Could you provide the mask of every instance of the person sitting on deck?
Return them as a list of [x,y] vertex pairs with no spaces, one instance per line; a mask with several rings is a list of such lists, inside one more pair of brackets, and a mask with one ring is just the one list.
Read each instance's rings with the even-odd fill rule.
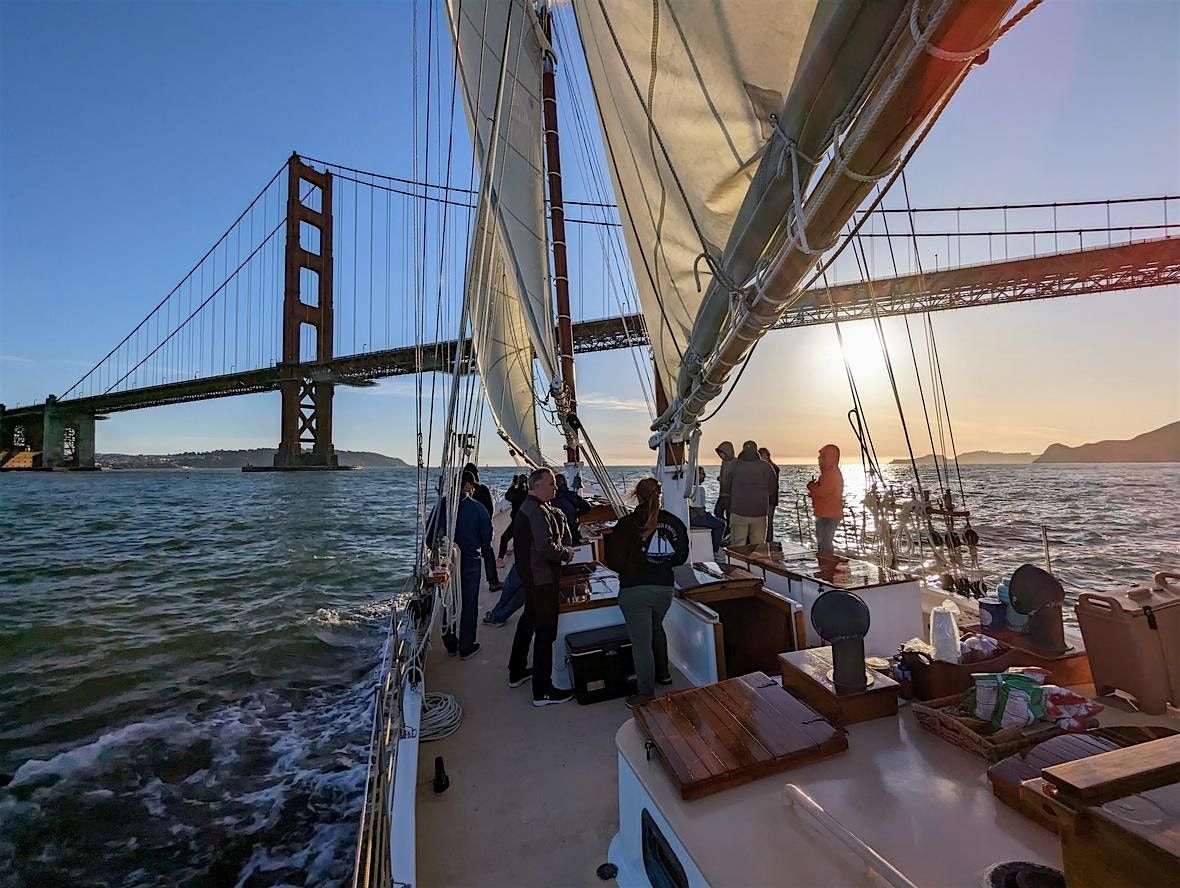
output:
[[739,457],[735,460],[731,471],[730,546],[758,545],[765,543],[770,500],[777,495],[777,477],[772,467],[760,458],[756,442],[751,440],[744,443]]
[[462,479],[462,491],[457,511],[455,531],[455,544],[459,550],[461,600],[462,600],[457,650],[460,657],[466,659],[475,654],[480,646],[476,639],[478,601],[483,553],[490,548],[492,536],[491,520],[487,510],[472,497],[477,481],[470,473],[464,472]]
[[619,519],[606,544],[606,564],[620,576],[618,601],[631,641],[637,680],[637,694],[627,697],[626,704],[634,708],[655,699],[655,683],[672,684],[663,619],[671,605],[674,591],[673,568],[687,562],[689,547],[688,530],[678,517],[663,509],[660,483],[655,478],[645,478],[637,484],[634,494],[638,504],[636,510]]
[[808,494],[812,498],[818,554],[822,556],[831,556],[834,552],[834,537],[836,529],[843,515],[843,477],[838,465],[841,452],[836,444],[826,444],[818,451],[818,463],[821,471],[818,480],[814,478],[807,484]]
[[593,506],[568,486],[568,482],[564,474],[560,473],[555,475],[557,491],[551,505],[559,509],[565,517],[574,547],[582,543],[579,531],[579,522],[580,516],[590,511]]
[[720,552],[725,532],[727,526],[725,520],[709,513],[706,508],[705,492],[703,485],[707,476],[704,468],[698,466],[697,475],[697,483],[693,488],[689,506],[690,528],[702,528],[710,530],[712,538],[712,546],[714,553]]
[[[494,512],[494,507],[490,490],[486,485],[480,482],[477,468],[475,464],[469,462],[464,468],[464,472],[472,475],[476,482],[472,498],[486,509],[490,519]],[[490,543],[480,552],[483,560],[487,582],[490,591],[495,592],[502,589],[498,574],[495,553]]]

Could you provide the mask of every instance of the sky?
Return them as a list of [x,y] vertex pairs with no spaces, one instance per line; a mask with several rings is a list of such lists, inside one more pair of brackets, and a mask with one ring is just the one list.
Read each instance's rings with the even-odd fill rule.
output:
[[[292,150],[365,169],[412,177],[410,28],[416,7],[408,3],[316,2],[31,3],[0,2],[0,403],[25,405],[66,389],[145,315],[227,226]],[[906,170],[913,206],[992,204],[1180,194],[1180,4],[1169,0],[1048,0],[995,47],[987,64],[974,71]],[[1180,291],[1168,287],[936,313],[933,320],[957,449],[1041,452],[1048,444],[1131,437],[1180,418]],[[834,329],[826,326],[773,332],[759,347],[734,395],[704,429],[704,441],[757,439],[782,461],[809,461],[826,440],[855,449],[845,416],[852,405]],[[266,394],[116,414],[97,428],[99,452],[153,453],[276,445],[279,396]],[[614,352],[578,358],[581,415],[608,463],[649,464],[647,411],[630,356]],[[413,386],[393,379],[371,389],[337,389],[334,434],[336,447],[413,457]],[[879,455],[900,457],[907,450],[876,333],[867,321],[843,326],[852,365]],[[906,419],[926,435],[912,369],[898,383]],[[886,321],[885,340],[896,365],[909,350],[901,321]],[[505,464],[501,449],[488,445],[480,461]],[[567,198],[587,198],[567,171]]]

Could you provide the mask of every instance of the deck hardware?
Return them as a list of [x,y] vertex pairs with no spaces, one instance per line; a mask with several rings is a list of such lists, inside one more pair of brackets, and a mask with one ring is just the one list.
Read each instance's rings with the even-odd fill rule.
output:
[[646,760],[650,761],[652,757],[652,751],[655,747],[654,742],[650,740],[646,740],[644,745]]
[[432,789],[436,794],[440,794],[444,792],[448,789],[450,784],[449,777],[445,770],[443,756],[435,756],[435,774],[432,783]]
[[608,862],[602,864],[597,867],[596,872],[597,877],[603,881],[609,881],[615,879],[618,873],[618,869],[616,865]]

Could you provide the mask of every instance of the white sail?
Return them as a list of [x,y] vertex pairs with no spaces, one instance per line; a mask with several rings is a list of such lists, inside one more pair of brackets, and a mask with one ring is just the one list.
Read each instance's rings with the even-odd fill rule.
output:
[[[507,276],[514,282],[531,344],[549,381],[558,378],[553,312],[548,283],[549,271],[543,185],[544,176],[541,95],[542,36],[531,4],[522,0],[448,0],[449,17],[457,58],[457,73],[476,153],[483,175],[490,180],[488,196]],[[502,61],[507,46],[507,61],[500,109],[496,107]],[[497,146],[492,147],[493,123],[499,115]],[[484,168],[489,155],[495,156],[495,169]]]
[[614,185],[656,363],[668,393],[673,394],[711,274],[703,253],[720,260],[772,129],[771,115],[779,115],[806,49],[813,44],[834,4],[806,0],[748,3],[706,3],[693,0],[664,0],[655,4],[638,4],[624,0],[576,0],[575,9],[602,125]]
[[[1011,2],[976,4],[954,0],[795,0],[714,4],[685,0],[661,0],[641,6],[622,0],[574,0],[629,248],[659,371],[673,405],[652,427],[681,441],[736,366],[797,295],[805,275],[869,191],[977,55]],[[822,168],[824,177],[809,191],[814,173]],[[835,141],[847,129],[844,151]]]
[[[504,253],[494,233],[485,225],[479,225],[474,239],[469,276],[480,289],[472,303],[471,325],[476,361],[494,421],[507,443],[532,465],[544,465],[544,460],[539,444],[533,383],[533,347],[514,277],[508,274]],[[480,219],[487,219],[490,214],[480,213]]]

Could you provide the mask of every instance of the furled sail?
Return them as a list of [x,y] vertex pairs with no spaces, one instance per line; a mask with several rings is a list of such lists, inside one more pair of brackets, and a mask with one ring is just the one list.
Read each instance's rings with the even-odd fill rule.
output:
[[477,365],[494,421],[506,441],[520,456],[533,465],[543,465],[544,461],[539,444],[533,383],[533,347],[514,278],[507,273],[507,264],[497,238],[488,223],[490,212],[478,212],[477,229],[473,244],[469,278],[478,289],[477,297],[471,301],[471,327]]
[[[509,280],[513,282],[532,346],[546,377],[551,381],[558,376],[553,314],[548,282],[548,260],[543,185],[544,172],[541,97],[542,36],[531,4],[525,0],[448,0],[449,19],[457,57],[457,74],[474,142],[475,153],[485,179],[499,253]],[[488,156],[495,157],[494,168],[487,168]],[[500,91],[502,62],[505,57],[503,87]]]
[[[927,40],[950,38],[953,50],[979,46],[1011,3],[971,4],[966,0],[768,0],[758,3],[703,3],[692,0],[657,0],[641,7],[626,0],[574,0],[577,19],[597,103],[622,220],[659,372],[673,404],[654,427],[681,441],[731,371],[799,290],[802,278],[924,120],[974,57],[971,52],[937,55]],[[845,177],[838,186],[824,181],[822,224],[815,224],[810,244],[800,232],[811,231],[816,216],[796,217],[817,169],[841,132],[858,118],[873,91],[881,101],[836,162],[822,167],[826,178]],[[886,122],[880,108],[894,106]]]

